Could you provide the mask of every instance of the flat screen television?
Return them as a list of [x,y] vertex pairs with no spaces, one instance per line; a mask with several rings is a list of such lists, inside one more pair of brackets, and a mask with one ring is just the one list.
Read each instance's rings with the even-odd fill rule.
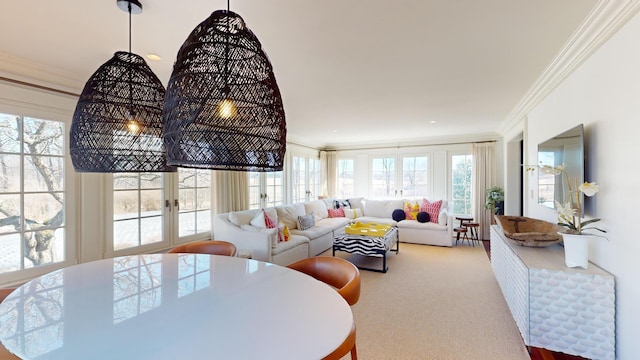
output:
[[[583,123],[575,127],[553,137],[543,142],[538,145],[538,164],[543,165],[549,165],[554,167],[564,165],[568,176],[573,179],[577,179],[579,185],[584,182],[584,130]],[[539,176],[538,181],[538,203],[543,206],[556,209],[555,201],[562,203],[569,200],[570,198],[567,180],[567,176],[548,173],[542,171],[538,171]]]

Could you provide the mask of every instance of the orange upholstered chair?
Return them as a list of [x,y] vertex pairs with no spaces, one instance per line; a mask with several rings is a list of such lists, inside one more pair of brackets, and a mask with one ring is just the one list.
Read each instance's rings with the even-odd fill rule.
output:
[[231,243],[226,241],[216,240],[205,240],[203,241],[197,241],[180,245],[170,250],[169,253],[196,253],[216,255],[235,256],[237,250],[235,245]]
[[[304,273],[335,288],[340,295],[346,300],[349,305],[354,305],[359,300],[360,294],[360,274],[358,268],[349,261],[335,257],[321,257],[303,259],[287,266],[290,268]],[[330,354],[323,359],[325,360],[338,360],[350,352],[352,360],[357,360],[356,341],[356,328],[354,323],[351,331],[346,340],[336,349]]]
[[[0,345],[0,360],[19,360],[20,358],[10,353],[5,347]],[[0,291],[0,302],[2,302],[11,292],[15,290],[15,288],[1,288]]]

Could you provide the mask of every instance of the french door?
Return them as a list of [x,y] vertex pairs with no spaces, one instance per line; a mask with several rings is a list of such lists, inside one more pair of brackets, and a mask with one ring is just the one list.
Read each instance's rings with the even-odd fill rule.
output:
[[423,196],[427,196],[430,189],[429,172],[429,157],[426,155],[391,155],[375,156],[371,158],[370,197],[382,199],[386,198],[402,198]]

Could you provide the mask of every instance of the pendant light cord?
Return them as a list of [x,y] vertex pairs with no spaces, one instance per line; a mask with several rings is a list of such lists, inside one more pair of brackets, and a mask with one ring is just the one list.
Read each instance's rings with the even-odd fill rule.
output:
[[226,16],[227,28],[225,52],[225,81],[224,94],[226,99],[229,99],[230,95],[229,76],[229,47],[230,25],[230,0],[227,0],[227,12]]
[[132,40],[132,6],[130,1],[128,2],[129,24],[129,60],[128,58],[129,76],[129,120],[134,120],[135,114],[133,108],[133,97],[132,90],[133,85],[132,72],[133,72],[132,65],[133,60],[132,55],[132,44],[131,46]]
[[129,21],[129,52],[131,55],[131,49],[132,37],[131,32],[132,34],[132,7],[131,2],[128,2]]

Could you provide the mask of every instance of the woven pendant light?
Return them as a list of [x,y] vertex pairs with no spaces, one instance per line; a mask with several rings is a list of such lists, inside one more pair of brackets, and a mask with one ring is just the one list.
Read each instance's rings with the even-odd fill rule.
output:
[[[74,113],[70,133],[70,153],[74,168],[79,172],[98,172],[103,173],[126,172],[176,172],[177,168],[167,165],[162,132],[162,108],[166,89],[141,56],[131,53],[131,39],[128,52],[117,52],[89,78],[81,94]],[[119,8],[124,2],[129,12],[129,36],[131,36],[131,12],[140,13],[142,8],[138,1],[118,0]]]
[[180,48],[167,89],[163,112],[165,145],[167,149],[168,164],[184,167],[244,171],[282,171],[286,147],[286,127],[284,110],[280,93],[271,65],[258,40],[240,16],[228,10],[218,10],[194,29]]

